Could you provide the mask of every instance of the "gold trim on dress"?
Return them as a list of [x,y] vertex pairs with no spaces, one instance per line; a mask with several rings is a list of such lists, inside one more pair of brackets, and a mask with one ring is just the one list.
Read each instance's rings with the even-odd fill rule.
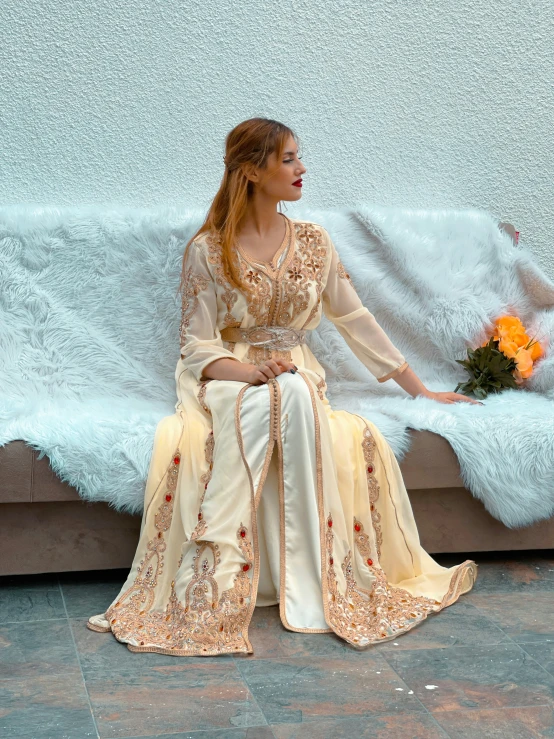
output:
[[186,343],[186,332],[190,324],[191,319],[199,305],[198,296],[200,292],[208,287],[210,281],[203,275],[194,273],[191,266],[185,271],[184,280],[184,289],[182,294],[181,319],[179,331],[181,347]]
[[408,362],[406,361],[397,368],[381,378],[377,378],[378,382],[382,383],[388,380],[397,376],[403,372],[408,366]]

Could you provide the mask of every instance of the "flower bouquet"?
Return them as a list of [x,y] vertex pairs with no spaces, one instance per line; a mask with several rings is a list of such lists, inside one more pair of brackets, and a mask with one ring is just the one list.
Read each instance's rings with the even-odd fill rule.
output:
[[532,375],[534,362],[544,354],[538,339],[529,337],[519,318],[507,315],[496,320],[493,336],[483,342],[479,348],[467,350],[468,359],[455,361],[463,366],[471,376],[470,380],[458,384],[455,390],[465,394],[473,393],[479,399],[486,398],[489,393],[497,393],[506,388],[516,388]]

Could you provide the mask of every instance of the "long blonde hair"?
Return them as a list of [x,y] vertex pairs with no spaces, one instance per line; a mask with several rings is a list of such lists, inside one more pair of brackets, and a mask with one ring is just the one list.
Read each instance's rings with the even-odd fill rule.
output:
[[[225,141],[225,170],[221,184],[212,202],[204,222],[187,243],[184,251],[179,291],[184,291],[186,276],[185,264],[190,244],[202,233],[209,232],[218,237],[221,248],[222,264],[226,278],[233,287],[249,293],[251,288],[241,281],[240,274],[234,256],[234,245],[241,226],[247,213],[254,185],[245,174],[255,167],[266,169],[262,181],[265,182],[278,172],[285,145],[291,135],[298,144],[298,139],[292,130],[284,124],[274,120],[265,118],[251,118],[240,123],[227,134]],[[268,156],[274,152],[277,156],[277,166],[273,169],[266,168]]]

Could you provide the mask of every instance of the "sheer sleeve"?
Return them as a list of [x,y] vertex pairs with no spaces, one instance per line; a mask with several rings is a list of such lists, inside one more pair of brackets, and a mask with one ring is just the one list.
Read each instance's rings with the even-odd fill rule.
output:
[[331,253],[330,266],[326,285],[322,293],[322,306],[324,315],[332,321],[353,352],[376,378],[380,383],[398,375],[408,367],[408,363],[402,354],[392,343],[373,315],[362,303],[347,272],[341,262],[337,251],[327,231],[323,229]]
[[182,295],[182,314],[180,330],[181,357],[185,366],[190,369],[197,380],[201,379],[204,368],[213,361],[222,358],[229,358],[239,361],[230,351],[224,348],[217,322],[217,299],[215,282],[209,270],[206,256],[202,246],[193,241],[187,254],[184,289]]

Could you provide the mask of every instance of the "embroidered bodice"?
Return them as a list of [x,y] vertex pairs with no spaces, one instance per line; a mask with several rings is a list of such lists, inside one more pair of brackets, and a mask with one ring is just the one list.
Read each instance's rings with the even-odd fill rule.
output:
[[[404,370],[408,364],[400,351],[395,347],[368,309],[363,305],[326,229],[317,223],[283,216],[287,219],[287,232],[284,240],[271,262],[257,262],[238,246],[237,259],[242,279],[250,284],[253,292],[249,296],[230,285],[225,277],[218,237],[211,234],[201,234],[191,244],[187,258],[180,333],[182,361],[199,380],[203,370],[210,362],[222,357],[238,359],[235,345],[222,340],[221,331],[228,327],[250,328],[256,326],[272,326],[311,330],[319,324],[322,313],[333,322],[354,353],[381,382]],[[244,361],[257,363],[267,356],[267,351],[251,347]],[[270,352],[271,356],[282,356],[281,352]]]

